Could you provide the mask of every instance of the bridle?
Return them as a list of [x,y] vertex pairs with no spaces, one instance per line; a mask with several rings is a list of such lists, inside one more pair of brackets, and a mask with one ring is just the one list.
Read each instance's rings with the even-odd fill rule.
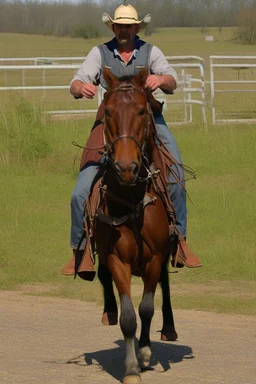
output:
[[[114,147],[117,142],[124,139],[128,139],[134,141],[139,149],[141,154],[141,165],[145,168],[146,172],[146,176],[142,177],[138,176],[137,181],[141,183],[146,182],[152,177],[152,175],[149,169],[149,162],[147,156],[145,152],[145,148],[150,134],[150,129],[151,119],[153,119],[151,108],[145,91],[139,88],[132,84],[124,84],[118,86],[104,95],[106,96],[112,93],[124,91],[126,92],[131,91],[135,91],[143,95],[146,99],[146,124],[144,130],[144,136],[142,145],[133,135],[121,135],[116,138],[112,143],[106,143],[105,146],[106,150],[105,155],[109,162],[113,164],[113,160],[111,155],[114,151]],[[118,218],[112,217],[108,214],[105,214],[100,207],[97,211],[97,215],[100,220],[112,226],[119,226],[125,223],[129,220],[132,222],[138,217],[140,216],[142,207],[145,203],[143,200],[135,204],[128,201],[117,195],[108,188],[104,188],[104,193],[113,201],[124,206],[132,209],[132,211]],[[104,119],[105,131],[106,129],[106,111],[105,114]],[[136,180],[135,183],[129,185],[132,186],[137,185]],[[133,230],[137,233],[136,229],[133,225]]]
[[[143,156],[144,158],[145,156],[145,149],[146,145],[149,135],[151,120],[151,114],[152,114],[150,105],[147,98],[145,91],[137,87],[133,84],[123,84],[125,85],[120,85],[114,89],[106,93],[106,96],[112,93],[123,91],[127,92],[130,91],[135,91],[143,95],[146,99],[147,103],[147,107],[145,112],[146,114],[146,127],[143,141],[142,145],[135,137],[131,135],[121,135],[116,138],[112,143],[106,143],[107,154],[108,153],[109,154],[113,153],[115,144],[119,141],[123,139],[129,139],[135,142]],[[106,113],[104,119],[106,123],[106,121]]]

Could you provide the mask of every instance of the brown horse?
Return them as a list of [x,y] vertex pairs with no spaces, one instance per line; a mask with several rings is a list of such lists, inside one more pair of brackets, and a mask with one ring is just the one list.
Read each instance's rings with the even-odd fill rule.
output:
[[[173,245],[169,239],[169,220],[165,205],[162,199],[153,187],[152,176],[153,171],[151,166],[153,159],[153,151],[157,149],[153,138],[155,130],[152,113],[149,103],[149,93],[144,87],[148,72],[145,68],[137,76],[118,79],[106,68],[103,74],[109,88],[104,98],[105,110],[105,131],[108,165],[103,178],[102,199],[101,205],[96,214],[95,235],[95,240],[99,258],[99,268],[98,275],[104,289],[104,309],[103,322],[109,324],[115,324],[117,320],[117,306],[113,291],[112,277],[119,293],[121,306],[120,325],[125,339],[126,351],[124,384],[141,383],[140,368],[145,368],[149,362],[151,354],[150,343],[150,326],[154,311],[154,297],[157,284],[160,283],[162,289],[163,303],[162,309],[163,315],[162,340],[176,340],[177,334],[175,330],[169,292],[168,267],[169,257]],[[137,326],[135,313],[131,298],[131,275],[141,276],[144,284],[143,295],[139,310],[142,325],[139,346],[138,357],[135,351],[135,335]]]

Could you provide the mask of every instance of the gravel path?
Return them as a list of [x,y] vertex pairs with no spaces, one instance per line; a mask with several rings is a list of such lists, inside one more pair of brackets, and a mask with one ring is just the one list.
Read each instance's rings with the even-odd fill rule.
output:
[[[102,309],[93,304],[72,300],[24,295],[20,292],[0,291],[0,303],[1,307],[0,318],[1,339],[0,348],[0,383],[20,384],[114,384],[121,381],[124,373],[124,344],[119,326],[105,327],[100,323]],[[151,329],[153,358],[152,363],[153,370],[142,373],[143,384],[163,384],[167,383],[180,384],[256,384],[256,321],[255,317],[222,315],[207,312],[175,310],[176,329],[179,335],[179,341],[167,343],[160,342],[160,335],[157,331],[161,328],[161,312],[156,310]]]

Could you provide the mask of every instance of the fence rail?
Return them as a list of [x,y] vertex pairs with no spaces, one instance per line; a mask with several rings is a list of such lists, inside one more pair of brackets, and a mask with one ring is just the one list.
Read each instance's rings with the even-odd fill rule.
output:
[[[4,86],[0,86],[0,91],[27,91],[40,90],[44,91],[49,90],[61,90],[68,89],[70,85],[47,85],[47,78],[46,73],[52,70],[71,70],[75,71],[79,68],[85,57],[36,57],[34,58],[4,58],[0,59],[0,72],[4,71]],[[183,122],[193,122],[193,105],[201,105],[202,119],[206,123],[205,99],[204,61],[201,57],[195,56],[166,56],[167,60],[172,63],[172,65],[179,73],[179,77],[178,88],[175,94],[182,94],[182,98],[178,99],[172,100],[161,92],[156,92],[155,95],[159,100],[164,101],[166,113],[169,104],[183,105],[184,115]],[[42,70],[41,77],[41,84],[31,85],[26,84],[28,78],[27,71],[31,72]],[[8,72],[21,71],[21,85],[9,85]],[[49,114],[84,113],[90,113],[96,111],[96,109],[84,109],[82,110],[48,111]],[[100,104],[103,96],[104,90],[98,87],[97,103]],[[187,72],[192,69],[199,73],[198,77],[193,76]],[[191,97],[196,94],[199,94],[201,100]],[[24,62],[27,64],[19,64]],[[196,87],[193,83],[197,83]],[[64,61],[70,63],[63,63]]]
[[[245,122],[247,123],[256,121],[256,118],[219,118],[215,116],[220,115],[216,112],[215,99],[215,94],[226,93],[252,93],[256,92],[256,87],[253,89],[226,89],[225,87],[220,89],[215,90],[215,85],[227,85],[232,84],[247,85],[251,85],[256,84],[256,81],[252,79],[248,80],[240,79],[240,70],[246,70],[256,68],[256,56],[210,56],[210,77],[211,99],[212,121],[213,124],[219,123],[232,122]],[[236,69],[238,72],[238,80],[215,80],[215,70],[216,68],[232,69]],[[230,61],[229,63],[226,63],[226,59]],[[235,113],[230,112],[231,116]],[[238,60],[241,63],[237,63]],[[218,63],[215,62],[218,61]]]

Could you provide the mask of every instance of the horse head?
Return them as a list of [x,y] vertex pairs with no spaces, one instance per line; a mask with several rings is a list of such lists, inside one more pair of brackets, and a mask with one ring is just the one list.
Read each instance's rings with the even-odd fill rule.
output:
[[104,70],[104,77],[109,89],[105,94],[104,100],[105,108],[105,132],[108,155],[111,159],[120,183],[124,185],[133,185],[136,181],[145,157],[145,151],[151,131],[151,119],[148,100],[148,92],[145,88],[145,84],[148,74],[147,68],[141,70],[136,76],[130,77],[116,78],[107,67]]

